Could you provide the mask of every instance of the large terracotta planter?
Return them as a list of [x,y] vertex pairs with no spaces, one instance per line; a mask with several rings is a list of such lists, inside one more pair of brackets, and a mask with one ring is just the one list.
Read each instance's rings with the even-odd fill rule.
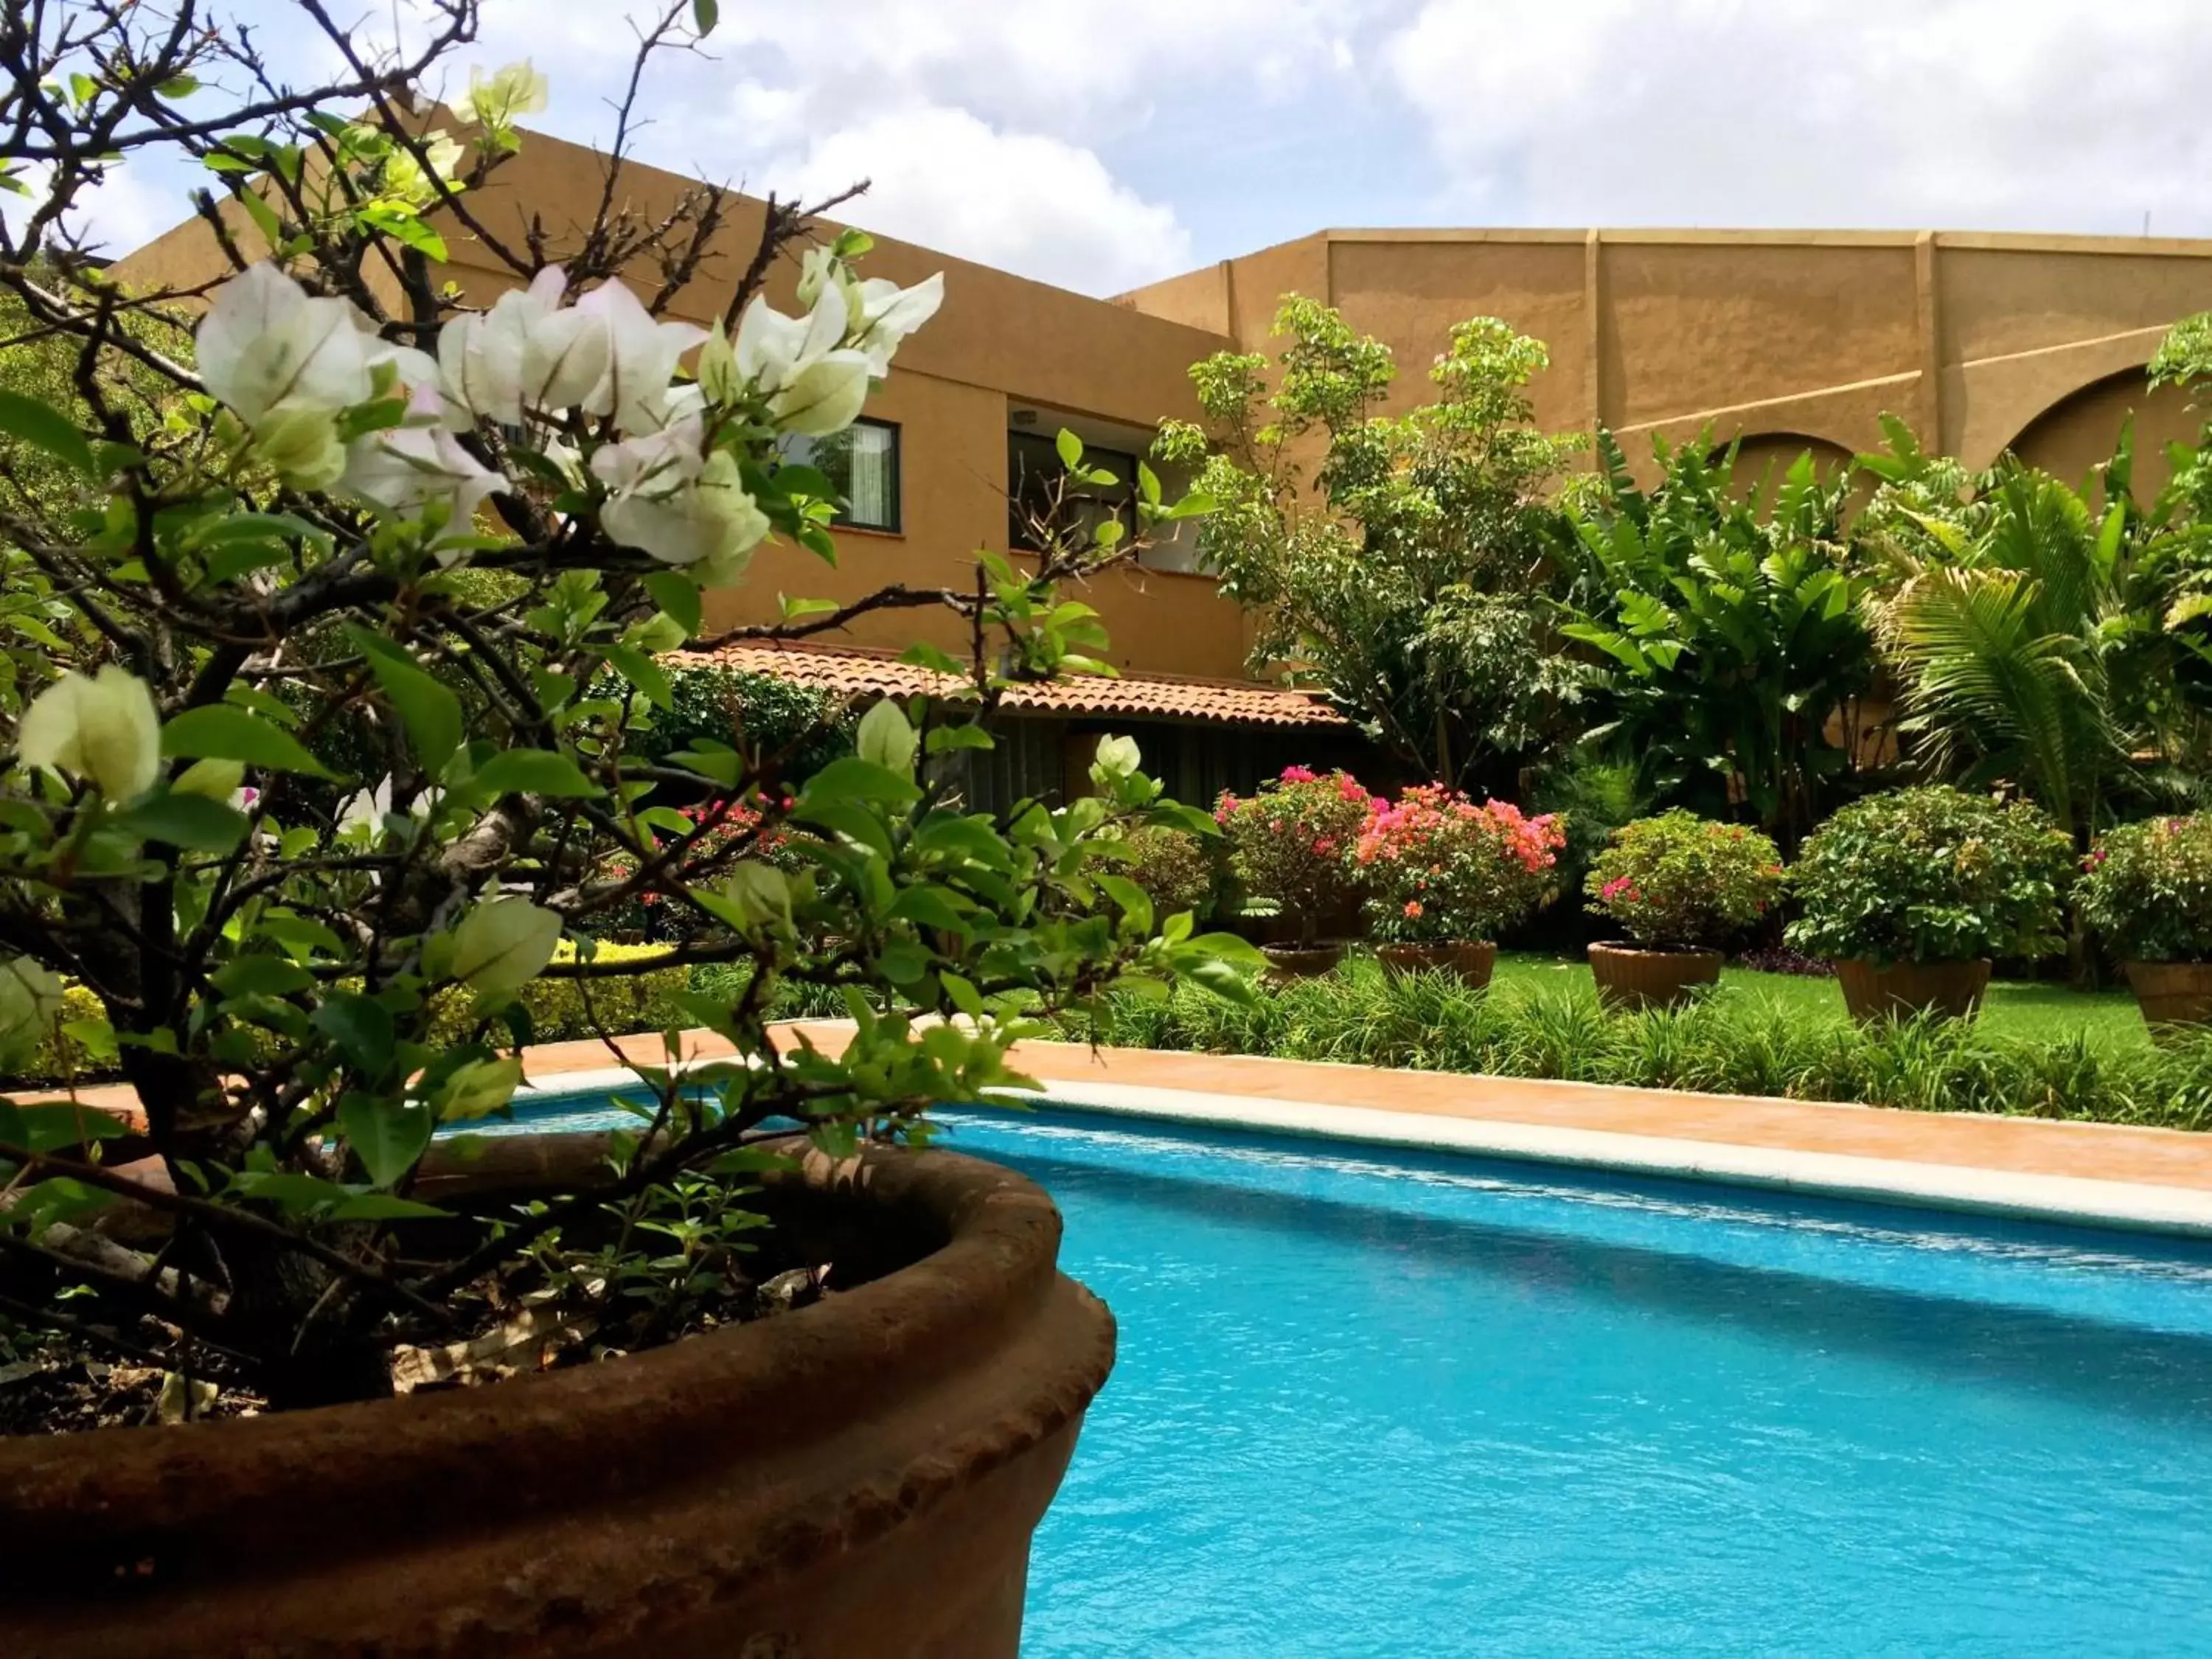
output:
[[1717,985],[1724,957],[1718,951],[1663,951],[1643,949],[1620,943],[1594,943],[1589,946],[1589,957],[1601,1003],[1612,1011],[1628,1012],[1680,1006],[1691,1000],[1698,988]]
[[1438,973],[1456,978],[1475,990],[1486,988],[1493,974],[1498,946],[1493,941],[1433,944],[1387,944],[1377,946],[1377,956],[1387,975],[1395,980],[1416,972]]
[[1885,1018],[1907,1018],[1928,1012],[1942,1018],[1971,1018],[1977,1012],[1991,973],[1991,963],[1987,957],[1961,961],[1878,964],[1863,960],[1839,960],[1833,965],[1850,1017],[1863,1023]]
[[1280,981],[1325,975],[1340,965],[1346,951],[1341,940],[1328,940],[1310,945],[1268,944],[1260,946],[1270,975]]
[[2130,960],[2124,966],[2146,1023],[2155,1035],[2191,1026],[2212,1025],[2212,962],[2151,963]]
[[[802,1215],[854,1266],[888,1249],[909,1264],[804,1310],[623,1358],[471,1389],[249,1419],[0,1441],[0,1651],[15,1659],[144,1659],[144,1656],[593,1656],[595,1659],[1016,1659],[1030,1535],[1060,1481],[1085,1412],[1114,1360],[1114,1322],[1103,1304],[1055,1269],[1060,1218],[1043,1191],[1014,1173],[950,1153],[872,1151],[841,1166],[813,1156],[804,1172],[775,1179],[766,1203]],[[496,1144],[490,1158],[503,1172],[569,1165],[595,1137],[546,1136]]]

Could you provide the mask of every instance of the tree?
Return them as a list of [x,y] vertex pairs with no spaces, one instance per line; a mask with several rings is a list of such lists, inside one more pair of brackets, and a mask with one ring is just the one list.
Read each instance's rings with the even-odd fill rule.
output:
[[2196,466],[2178,467],[2175,484],[2147,507],[2132,495],[2132,440],[2124,433],[2118,451],[2098,472],[2106,504],[2100,513],[2074,487],[2008,457],[1983,476],[1966,480],[1903,444],[1864,463],[1885,483],[1859,530],[1882,579],[1869,608],[1902,683],[1915,763],[1931,774],[1971,784],[2012,783],[2039,802],[2086,854],[2095,833],[2124,802],[2145,803],[2181,784],[2181,768],[2201,757],[2203,698],[2185,668],[2198,656],[2196,630],[2209,605],[2197,599],[2211,550],[2195,509]]
[[1200,551],[1229,595],[1257,614],[1254,672],[1288,662],[1296,675],[1321,685],[1375,738],[1417,769],[1454,787],[1510,786],[1517,760],[1559,731],[1581,684],[1578,668],[1554,649],[1543,599],[1547,554],[1543,493],[1579,442],[1536,432],[1525,387],[1548,361],[1543,346],[1492,318],[1460,323],[1431,371],[1436,400],[1398,416],[1378,413],[1396,370],[1387,346],[1356,333],[1334,308],[1293,295],[1282,301],[1274,332],[1287,338],[1271,390],[1265,356],[1223,352],[1193,367],[1203,421],[1165,425],[1158,447],[1164,458],[1200,465],[1197,488],[1215,505],[1200,533]]
[[1792,847],[1826,813],[1855,757],[1826,739],[1828,720],[1866,692],[1872,667],[1871,643],[1856,607],[1864,586],[1847,570],[1842,519],[1847,485],[1818,477],[1808,454],[1791,466],[1765,514],[1735,490],[1734,448],[1708,460],[1705,445],[1657,447],[1663,477],[1650,493],[1638,489],[1612,436],[1600,436],[1606,471],[1595,490],[1568,507],[1566,560],[1576,567],[1564,635],[1592,646],[1607,659],[1597,696],[1609,714],[1589,739],[1634,761],[1660,801],[1715,817],[1745,817]]
[[[980,722],[1012,681],[1085,667],[1103,638],[1094,615],[1057,591],[1135,545],[1049,537],[1029,568],[988,552],[963,592],[887,589],[839,608],[796,604],[750,636],[810,635],[864,611],[945,607],[968,632],[968,662],[917,646],[946,695],[871,710],[843,755],[788,792],[760,755],[703,735],[668,753],[632,739],[672,690],[655,655],[699,630],[702,586],[740,581],[751,548],[775,535],[829,555],[827,480],[777,460],[780,437],[842,430],[941,291],[862,278],[865,236],[823,237],[811,210],[770,198],[757,240],[729,247],[732,198],[707,185],[651,221],[629,211],[619,181],[637,94],[618,109],[603,198],[566,246],[539,224],[514,241],[472,213],[471,191],[524,141],[514,123],[548,94],[527,64],[472,76],[459,132],[425,131],[412,88],[476,28],[474,0],[438,0],[428,38],[404,56],[374,51],[311,0],[297,14],[338,69],[305,90],[279,84],[249,33],[174,7],[37,7],[0,27],[9,119],[0,171],[30,201],[0,238],[0,283],[45,338],[68,342],[76,403],[21,385],[0,400],[0,428],[75,480],[80,500],[22,495],[0,506],[0,530],[96,649],[0,723],[0,1048],[16,1052],[49,1033],[67,979],[102,1009],[71,1033],[111,1054],[145,1109],[143,1132],[67,1104],[0,1108],[0,1311],[23,1326],[195,1375],[229,1374],[285,1407],[382,1392],[394,1341],[450,1340],[532,1284],[586,1297],[612,1346],[645,1337],[617,1281],[662,1308],[692,1293],[687,1269],[623,1242],[704,1188],[734,1206],[785,1120],[834,1154],[865,1138],[924,1133],[927,1108],[1014,1083],[1005,1052],[1029,1019],[1120,985],[1194,973],[1237,995],[1249,948],[1161,916],[1125,875],[1130,829],[1213,824],[1161,799],[1126,738],[1101,743],[1096,799],[993,817],[958,811],[921,763],[991,739]],[[520,1079],[518,991],[541,975],[592,984],[706,962],[737,966],[738,989],[684,1008],[736,1045],[738,1063],[705,1073],[641,1073],[639,1132],[606,1181],[502,1216],[442,1215],[414,1188],[433,1132],[502,1109]],[[209,170],[196,205],[225,267],[189,289],[127,292],[73,248],[60,227],[112,160],[168,149]],[[842,994],[860,1029],[841,1059],[770,1041],[770,998],[787,983]],[[697,920],[695,943],[617,960],[597,951],[604,920],[644,890]],[[507,266],[515,286],[478,311],[441,278],[447,237],[466,234]],[[644,30],[637,65],[710,27],[714,9],[679,4]],[[93,1231],[118,1201],[160,1219],[143,1249]],[[765,276],[796,255],[799,316],[768,304]],[[360,725],[359,763],[321,759],[340,721]],[[673,316],[706,289],[718,299],[711,329]],[[117,386],[155,378],[154,421]],[[621,1273],[566,1273],[609,1250]],[[461,1009],[465,1040],[432,1038]]]

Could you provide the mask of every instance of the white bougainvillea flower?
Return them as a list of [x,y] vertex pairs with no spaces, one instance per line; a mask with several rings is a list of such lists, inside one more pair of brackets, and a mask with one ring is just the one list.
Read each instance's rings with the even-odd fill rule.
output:
[[486,313],[465,316],[445,325],[439,340],[440,381],[449,400],[471,414],[511,425],[520,425],[532,413],[556,414],[592,399],[608,376],[611,356],[611,337],[603,319],[579,307],[562,308],[566,273],[557,265],[539,271],[527,289],[504,294]]
[[479,463],[439,421],[444,405],[434,386],[416,390],[408,423],[365,434],[347,448],[342,485],[398,517],[417,517],[441,505],[445,510],[443,530],[449,538],[471,534],[475,515],[484,499],[504,483],[501,475]]
[[899,344],[935,315],[944,299],[944,276],[941,271],[911,287],[902,288],[887,279],[870,279],[858,284],[859,305],[848,304],[854,313],[850,344],[867,356],[872,375],[883,378]]
[[264,259],[222,285],[195,332],[196,362],[208,392],[253,427],[279,404],[338,410],[368,399],[373,391],[370,352],[352,306],[338,299],[312,296],[272,264]]
[[19,956],[0,963],[0,1058],[13,1062],[52,1036],[65,1006],[63,981],[29,957]]
[[451,100],[450,107],[459,118],[493,128],[503,128],[519,115],[541,112],[547,107],[550,88],[547,76],[535,70],[532,60],[526,58],[488,74],[480,67],[471,67],[468,91]]
[[587,414],[613,415],[617,429],[626,435],[654,431],[667,423],[671,381],[683,353],[707,338],[707,331],[693,324],[657,320],[623,283],[610,279],[574,302],[574,313],[595,321],[605,331],[607,356],[606,373],[581,404]]
[[428,172],[410,149],[396,143],[383,162],[382,190],[418,208],[428,208],[438,198],[437,183],[452,189],[465,154],[462,145],[441,128],[424,134],[419,142],[428,165]]
[[835,281],[817,284],[806,315],[794,319],[775,310],[763,298],[755,298],[741,318],[734,349],[740,379],[763,395],[772,396],[792,386],[804,373],[843,345],[850,319],[845,289]]
[[790,384],[769,399],[769,413],[784,429],[808,436],[824,437],[848,428],[861,412],[872,386],[871,360],[866,352],[839,349],[806,366]]
[[17,733],[18,757],[26,764],[52,768],[94,783],[110,801],[124,801],[142,793],[153,785],[160,773],[160,719],[147,683],[112,663],[90,678],[72,670],[40,694],[23,714]]
[[553,957],[562,933],[561,917],[524,899],[508,896],[477,904],[453,931],[451,975],[476,993],[479,1006],[495,1006],[507,1000],[542,971]]
[[666,564],[686,566],[713,561],[720,580],[735,575],[730,561],[748,552],[769,533],[769,520],[743,486],[737,462],[726,453],[702,456],[702,427],[698,414],[688,414],[661,429],[603,447],[592,457],[591,471],[610,489],[610,498],[599,514],[601,527],[616,544],[638,550]]

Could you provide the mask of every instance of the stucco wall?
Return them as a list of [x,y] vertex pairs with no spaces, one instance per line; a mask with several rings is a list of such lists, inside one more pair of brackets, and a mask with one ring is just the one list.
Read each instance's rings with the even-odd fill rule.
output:
[[[2109,450],[2125,409],[2142,409],[2145,438],[2194,435],[2197,423],[2172,402],[2149,398],[2136,378],[2168,325],[2212,305],[2212,243],[1913,232],[1336,230],[1224,264],[1231,329],[1246,349],[1262,349],[1275,296],[1292,289],[1337,304],[1354,325],[1390,343],[1401,364],[1401,400],[1418,396],[1421,374],[1456,319],[1492,313],[1547,342],[1553,365],[1533,390],[1540,421],[1559,430],[1610,426],[1641,472],[1651,472],[1650,439],[1755,438],[1762,453],[1806,445],[1843,454],[1877,445],[1882,414],[1900,416],[1930,445],[1984,466],[2025,434],[2069,477]],[[1139,307],[1190,315],[1190,278],[1127,295]]]

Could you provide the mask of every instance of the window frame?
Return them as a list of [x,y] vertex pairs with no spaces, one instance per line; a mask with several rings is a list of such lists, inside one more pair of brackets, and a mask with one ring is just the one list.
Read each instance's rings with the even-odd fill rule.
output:
[[[1024,443],[1041,448],[1051,455],[1056,473],[1065,477],[1067,469],[1060,462],[1054,439],[1041,432],[1017,427],[1008,427],[1008,466],[1009,545],[1013,550],[1034,554],[1042,550],[1028,542],[1021,513],[1019,481],[1015,476],[1012,464],[1018,446]],[[1134,539],[1139,528],[1137,507],[1141,496],[1135,473],[1145,459],[1139,452],[1085,444],[1086,464],[1108,457],[1129,463],[1125,496],[1114,500],[1114,506],[1123,524],[1125,538]],[[1098,494],[1086,498],[1102,503],[1112,499]],[[1098,486],[1083,486],[1094,490]]]
[[[888,523],[879,524],[858,520],[842,509],[831,520],[832,530],[850,530],[870,534],[902,536],[905,535],[903,504],[903,437],[902,422],[870,416],[860,416],[851,424],[881,428],[890,434],[888,454],[890,517]],[[785,457],[786,464],[818,467],[814,460]],[[822,441],[809,438],[810,445]]]

